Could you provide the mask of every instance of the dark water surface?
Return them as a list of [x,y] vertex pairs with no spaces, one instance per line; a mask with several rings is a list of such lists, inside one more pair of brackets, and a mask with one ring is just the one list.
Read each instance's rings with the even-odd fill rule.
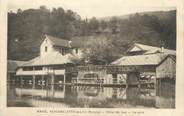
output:
[[81,86],[71,86],[57,85],[53,85],[55,86],[45,87],[38,86],[34,89],[33,89],[29,87],[21,87],[13,86],[15,87],[10,87],[8,91],[8,100],[7,102],[9,107],[66,107],[81,108],[85,107],[96,108],[175,108],[175,97],[174,92],[170,91],[166,91],[165,89],[159,89],[159,91],[155,89],[146,89],[135,87],[122,88],[118,87],[103,87]]

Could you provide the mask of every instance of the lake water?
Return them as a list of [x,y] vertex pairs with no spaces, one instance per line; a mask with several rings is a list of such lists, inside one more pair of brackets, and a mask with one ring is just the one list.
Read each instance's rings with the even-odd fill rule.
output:
[[14,86],[9,88],[8,93],[8,100],[7,102],[9,107],[61,107],[84,108],[175,108],[175,98],[174,91],[168,91],[161,89],[159,89],[159,91],[155,89],[147,89],[135,87],[122,88],[118,87],[104,87],[82,86],[71,86],[57,85],[53,85],[55,86],[45,87],[38,86],[33,89],[29,87],[22,87]]

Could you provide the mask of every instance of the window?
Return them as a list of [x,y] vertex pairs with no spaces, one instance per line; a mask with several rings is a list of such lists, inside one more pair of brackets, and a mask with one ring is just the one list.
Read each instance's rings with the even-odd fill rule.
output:
[[45,52],[47,52],[47,46],[45,46]]
[[42,70],[42,67],[40,66],[38,66],[33,68],[36,70]]
[[76,47],[75,51],[77,55],[78,53],[78,49]]
[[66,49],[62,48],[62,55],[65,55],[65,50]]
[[33,69],[33,67],[23,67],[23,71],[32,71]]
[[84,77],[85,78],[98,78],[98,74],[94,73],[87,73],[89,74],[85,74]]
[[53,66],[53,69],[57,70],[58,69],[64,69],[64,66],[62,65],[55,65],[57,66]]

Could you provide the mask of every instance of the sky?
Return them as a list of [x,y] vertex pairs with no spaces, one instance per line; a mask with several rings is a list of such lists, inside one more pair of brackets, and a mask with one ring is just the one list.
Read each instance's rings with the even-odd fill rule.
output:
[[124,0],[9,0],[8,3],[8,11],[13,10],[11,11],[16,12],[18,8],[21,8],[23,10],[33,8],[38,8],[43,5],[47,7],[49,9],[61,7],[65,9],[66,10],[70,9],[71,10],[78,13],[82,18],[90,18],[96,16],[94,17],[101,18],[99,17],[117,16],[124,15],[138,12],[151,11],[164,11],[171,10],[175,9],[175,3],[170,0]]

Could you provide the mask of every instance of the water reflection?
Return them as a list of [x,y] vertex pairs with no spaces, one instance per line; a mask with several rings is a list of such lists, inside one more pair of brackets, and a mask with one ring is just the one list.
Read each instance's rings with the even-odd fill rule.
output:
[[58,85],[54,85],[53,91],[51,88],[53,87],[36,87],[36,89],[29,88],[13,87],[10,92],[16,99],[11,99],[11,95],[8,99],[10,101],[8,102],[9,106],[20,106],[22,105],[12,104],[17,100],[21,103],[25,103],[27,106],[38,107],[83,107],[104,108],[113,108],[115,107],[122,108],[173,108],[175,107],[174,102],[175,104],[175,96],[171,95],[170,96],[167,91],[165,95],[164,92],[159,91],[159,93],[163,93],[158,95],[155,89],[143,89],[136,87],[121,88],[113,87],[103,87],[81,86],[70,86]]

